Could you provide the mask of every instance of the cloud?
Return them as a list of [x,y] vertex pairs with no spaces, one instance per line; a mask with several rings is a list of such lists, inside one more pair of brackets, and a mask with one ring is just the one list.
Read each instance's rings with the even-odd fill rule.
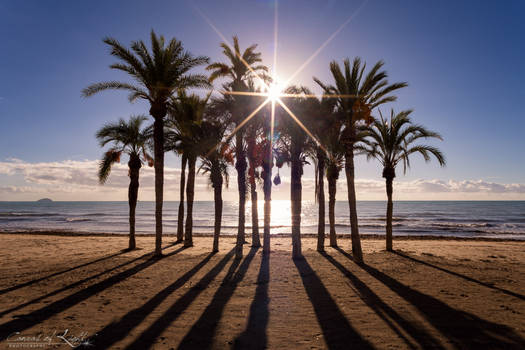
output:
[[[33,163],[14,158],[9,158],[0,163],[0,175],[4,175],[0,188],[0,197],[5,200],[32,200],[45,195],[61,200],[126,200],[129,181],[127,163],[116,164],[106,184],[102,186],[97,181],[98,160],[68,160],[52,162],[39,162]],[[394,181],[394,197],[401,199],[525,199],[525,184],[515,183],[508,184],[481,180],[456,180],[419,179],[408,181]],[[359,199],[385,199],[385,183],[383,179],[361,179],[356,179],[356,191]],[[165,200],[178,200],[180,169],[167,166],[165,170]],[[154,200],[154,169],[144,165],[140,174],[140,190],[139,199],[144,200]],[[207,175],[196,175],[196,200],[211,200],[213,196]],[[290,177],[281,175],[282,185],[273,188],[273,199],[289,199]],[[224,190],[225,200],[237,200],[235,169],[230,170],[230,188]],[[303,200],[313,199],[314,185],[314,178],[303,177]],[[338,200],[346,199],[346,179],[342,175],[338,182]]]

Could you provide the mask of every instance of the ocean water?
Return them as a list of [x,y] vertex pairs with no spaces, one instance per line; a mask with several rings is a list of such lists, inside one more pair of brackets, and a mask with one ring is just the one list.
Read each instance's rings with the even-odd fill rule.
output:
[[[525,201],[402,201],[394,203],[393,235],[431,235],[438,236],[507,238],[525,240]],[[126,234],[128,230],[128,202],[53,202],[49,203],[27,202],[0,202],[0,232],[13,231],[34,231],[51,230],[86,233],[109,233]],[[386,201],[359,201],[358,207],[360,234],[384,234]],[[214,214],[214,202],[194,202],[194,234],[209,234],[213,232]],[[290,233],[290,201],[272,201],[272,234],[283,233]],[[138,234],[154,234],[154,202],[138,202],[136,217],[136,230]],[[314,202],[306,201],[302,204],[302,233],[317,233],[317,206]],[[236,202],[224,202],[222,234],[231,235],[236,234],[238,207]],[[178,202],[164,202],[164,234],[176,234]],[[349,234],[350,230],[347,202],[341,201],[336,203],[336,229],[339,234]],[[251,232],[251,203],[248,201],[246,211],[247,233]],[[262,229],[263,223],[263,201],[258,202],[259,224]],[[328,234],[328,207],[326,207],[326,229]]]

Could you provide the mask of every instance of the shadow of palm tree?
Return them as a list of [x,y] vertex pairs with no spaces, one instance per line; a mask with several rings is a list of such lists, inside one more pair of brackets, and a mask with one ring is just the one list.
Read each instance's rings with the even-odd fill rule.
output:
[[[488,348],[493,349],[523,349],[525,346],[525,340],[520,336],[511,328],[507,326],[485,320],[467,312],[455,309],[444,302],[405,285],[386,274],[368,265],[355,263],[361,268],[408,302],[412,304],[428,321],[458,348],[475,349],[484,349]],[[339,249],[338,250],[341,254],[352,260],[351,255]]]
[[13,286],[0,290],[0,295],[22,288],[26,287],[31,285],[62,274],[73,271],[77,269],[97,263],[117,256],[128,252],[128,250],[123,250],[119,252],[89,262],[78,265],[65,270],[61,271],[36,279],[26,282]]
[[224,256],[221,260],[182,296],[174,303],[156,320],[129,345],[125,349],[148,349],[152,347],[156,338],[179,317],[182,313],[217,276],[224,268],[232,257],[234,250],[233,248],[229,253]]
[[234,346],[235,349],[266,349],[268,344],[266,331],[269,319],[269,300],[268,289],[270,277],[270,254],[262,254],[261,264],[257,280],[257,284],[254,299],[251,303],[249,317],[246,329],[235,339]]
[[99,349],[106,349],[111,347],[112,345],[126,337],[130,331],[140,324],[151,312],[176,290],[180,288],[193,276],[208,263],[215,253],[209,253],[204,259],[174,282],[159,292],[144,304],[130,311],[126,314],[117,322],[112,322],[96,333],[96,336],[91,339],[90,343],[94,345]]
[[299,273],[308,296],[314,308],[315,313],[322,330],[328,349],[347,349],[350,347],[355,347],[361,349],[373,349],[373,346],[365,339],[352,327],[347,319],[342,313],[337,305],[320,279],[305,259],[296,259],[294,262]]
[[399,256],[407,259],[424,265],[441,271],[452,275],[480,285],[491,289],[499,291],[503,293],[520,299],[525,300],[525,296],[521,294],[516,293],[503,288],[497,287],[487,283],[480,281],[468,276],[452,271],[425,261],[421,260],[399,251],[394,251],[393,253]]
[[244,277],[259,247],[252,247],[249,252],[240,265],[240,259],[234,260],[220,286],[215,293],[210,303],[203,312],[201,316],[182,340],[178,349],[207,349],[211,347],[217,326],[221,318],[225,306],[232,296],[235,290]]
[[[319,253],[347,277],[355,288],[358,296],[402,339],[404,340],[407,346],[413,349],[422,347],[426,349],[430,348],[435,349],[443,348],[439,341],[418,324],[410,321],[402,316],[386,303],[361,280],[331,256],[324,252]],[[413,344],[411,340],[406,337],[400,330],[399,326],[416,341],[418,345]]]
[[118,269],[131,264],[144,258],[152,255],[152,253],[148,253],[138,257],[130,260],[120,264],[96,274],[75,282],[36,298],[6,310],[0,312],[0,317],[25,307],[32,304],[53,296],[68,290],[76,287],[82,285],[82,284]]
[[[121,272],[106,279],[83,289],[32,312],[19,318],[0,325],[0,340],[5,340],[7,337],[15,332],[21,332],[29,328],[46,320],[54,315],[66,310],[73,306],[106,289],[145,269],[159,261],[159,258],[152,256],[152,252],[134,260],[142,259],[144,257],[151,256],[151,258],[126,270]],[[174,251],[165,255],[167,257],[176,254],[186,248],[182,247]]]

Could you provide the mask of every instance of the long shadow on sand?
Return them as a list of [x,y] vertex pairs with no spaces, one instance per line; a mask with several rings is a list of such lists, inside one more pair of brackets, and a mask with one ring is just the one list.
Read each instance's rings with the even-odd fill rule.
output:
[[233,255],[233,250],[226,255],[209,271],[181,297],[176,301],[156,320],[129,345],[125,349],[148,349],[152,347],[157,337],[177,319],[186,309],[217,276],[224,268]]
[[[358,295],[364,303],[372,309],[399,337],[404,340],[407,346],[413,349],[422,348],[427,348],[438,349],[443,348],[438,340],[436,339],[422,327],[415,322],[406,319],[388,305],[361,280],[340,263],[331,256],[323,252],[321,255],[346,276],[355,288]],[[411,340],[406,337],[400,330],[399,326],[414,339],[418,345],[413,344]]]
[[471,277],[461,274],[427,262],[408,255],[398,251],[392,252],[399,256],[407,259],[424,265],[438,270],[452,275],[463,279],[480,285],[503,293],[520,299],[525,300],[525,296],[505,289],[498,287],[492,285],[475,279]]
[[[152,256],[151,258],[126,270],[65,297],[19,318],[0,325],[0,340],[3,340],[15,332],[21,332],[48,319],[54,315],[66,310],[73,306],[106,289],[145,269],[159,261],[160,259]],[[176,254],[186,248],[182,247],[172,252],[164,255],[166,257]],[[141,259],[150,255],[151,253],[135,259],[136,260]]]
[[251,248],[245,259],[240,264],[240,259],[235,259],[218,289],[215,293],[210,303],[206,308],[200,317],[183,339],[177,349],[208,349],[212,347],[216,329],[221,318],[225,307],[227,303],[233,295],[235,290],[244,277],[258,249],[259,248]]
[[[467,312],[455,309],[444,302],[407,286],[395,279],[369,265],[363,264],[356,264],[361,268],[408,302],[418,309],[419,312],[456,347],[468,349],[523,349],[525,346],[525,340],[520,336],[511,328],[507,326],[485,320]],[[350,259],[352,259],[351,255],[340,249],[336,248],[340,253]]]
[[68,269],[51,274],[43,277],[26,282],[0,290],[0,295],[22,288],[26,287],[31,285],[62,274],[73,271],[77,269],[91,265],[117,256],[128,252],[128,250],[123,250],[119,252],[114,254],[113,254],[85,263],[72,267]]
[[96,274],[77,281],[58,289],[41,296],[35,298],[31,300],[8,309],[0,312],[0,317],[15,311],[23,308],[34,303],[39,302],[45,299],[81,285],[89,281],[97,278],[118,269],[131,264],[144,258],[152,255],[152,253],[148,253],[143,255],[120,264]]
[[259,272],[257,280],[257,285],[254,298],[251,304],[249,316],[246,329],[235,339],[234,346],[235,349],[266,349],[268,343],[266,331],[269,319],[269,298],[268,291],[270,276],[270,254],[265,254],[263,253]]
[[349,347],[363,349],[373,349],[373,346],[365,339],[352,327],[347,319],[342,313],[337,305],[320,279],[305,259],[293,260],[300,274],[304,286],[308,296],[312,304],[323,333],[326,343],[329,349],[348,349]]
[[130,311],[126,314],[117,322],[112,322],[96,333],[96,336],[89,341],[99,349],[104,349],[111,348],[112,345],[126,337],[132,329],[136,327],[159,305],[174,292],[181,287],[202,268],[208,263],[215,253],[209,253],[203,260],[172,283],[163,289],[141,306]]

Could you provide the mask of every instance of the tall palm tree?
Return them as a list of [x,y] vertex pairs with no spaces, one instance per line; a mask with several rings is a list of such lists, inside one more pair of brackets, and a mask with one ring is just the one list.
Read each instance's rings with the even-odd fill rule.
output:
[[427,145],[415,144],[421,139],[436,138],[442,141],[442,137],[437,133],[429,130],[420,125],[413,124],[409,116],[413,110],[407,110],[396,114],[391,110],[390,120],[384,118],[380,114],[380,120],[375,119],[369,128],[365,128],[364,132],[367,137],[358,148],[366,154],[368,159],[375,158],[380,162],[383,167],[382,175],[385,179],[386,183],[387,202],[386,223],[386,251],[393,251],[392,232],[392,226],[393,204],[392,198],[393,188],[393,180],[396,175],[395,170],[397,165],[401,162],[403,163],[404,174],[410,165],[409,158],[411,154],[417,153],[421,154],[426,162],[431,161],[431,156],[435,157],[441,166],[445,166],[445,158],[442,152],[435,147]]
[[148,134],[142,128],[142,124],[147,118],[143,116],[131,117],[129,121],[122,119],[115,123],[109,123],[99,129],[96,135],[101,147],[105,147],[108,143],[112,143],[112,147],[105,152],[99,166],[98,178],[101,184],[105,183],[109,176],[113,165],[120,162],[122,153],[128,154],[129,158],[128,162],[130,182],[128,190],[129,216],[129,243],[128,250],[136,249],[135,234],[135,214],[138,194],[139,182],[139,175],[143,160],[153,167],[153,159],[147,154],[145,146],[148,139]]
[[228,170],[229,166],[233,164],[234,160],[233,152],[228,143],[223,143],[223,139],[226,129],[225,124],[216,119],[214,120],[205,120],[201,126],[201,134],[206,137],[203,141],[203,147],[204,151],[201,155],[201,159],[202,163],[199,170],[209,174],[210,183],[214,190],[214,206],[215,214],[213,248],[213,252],[219,251],[219,239],[221,227],[223,203],[222,196],[222,187],[224,183],[228,187],[229,177]]
[[[263,75],[268,71],[267,67],[261,64],[262,61],[260,53],[255,51],[257,46],[256,44],[249,46],[242,54],[239,44],[237,36],[233,36],[233,48],[231,48],[225,43],[220,43],[224,53],[229,63],[216,62],[209,65],[206,69],[211,71],[210,80],[212,82],[218,78],[228,78],[227,86],[233,91],[240,92],[246,92],[248,88],[248,81],[254,78],[254,74],[259,73]],[[242,249],[245,239],[245,216],[246,190],[246,172],[247,166],[246,155],[246,151],[244,147],[244,129],[239,129],[235,135],[235,148],[237,179],[238,183],[239,201],[238,232],[236,246],[236,258],[242,257]],[[233,98],[233,103],[230,111],[233,123],[238,126],[246,116],[246,111],[247,101],[251,97],[236,95]]]
[[184,235],[184,203],[185,197],[184,195],[186,179],[186,173],[187,157],[185,153],[181,153],[181,174],[179,190],[179,205],[178,210],[177,233],[177,237],[176,242],[182,242]]
[[[291,165],[291,181],[290,185],[291,209],[292,241],[292,259],[302,258],[301,237],[300,227],[301,223],[302,199],[302,183],[303,167],[306,162],[308,141],[308,137],[304,130],[298,125],[296,121],[286,116],[282,116],[279,121],[281,133],[281,145],[282,149],[281,154],[285,154],[285,161]],[[285,90],[285,94],[292,94],[299,97],[289,97],[283,98],[286,104],[303,123],[309,115],[308,113],[311,108],[311,103],[308,98],[300,97],[301,94],[308,95],[312,93],[305,87],[298,87],[292,86]]]
[[[262,138],[264,111],[260,111],[257,115],[252,118],[246,127],[245,137],[247,146],[248,172],[248,181],[250,189],[251,208],[252,228],[252,247],[261,247],[259,231],[258,204],[257,181],[259,178],[258,168],[262,165]],[[260,96],[259,98],[253,98],[249,101],[253,109],[257,108],[258,105],[264,101]],[[248,83],[248,91],[259,93],[261,90],[256,88],[252,79]]]
[[149,113],[154,118],[154,129],[153,134],[155,166],[155,215],[156,227],[155,256],[162,256],[162,232],[163,187],[164,179],[164,119],[167,113],[169,98],[180,89],[195,87],[209,87],[208,79],[204,75],[187,73],[194,67],[208,63],[208,57],[202,56],[195,57],[184,49],[182,43],[173,37],[166,45],[164,36],[157,36],[152,29],[151,34],[151,53],[143,41],[135,41],[131,43],[131,50],[127,48],[114,39],[107,37],[103,42],[110,46],[112,55],[121,61],[110,66],[110,68],[126,72],[134,80],[135,84],[125,82],[111,81],[92,84],[83,90],[83,95],[87,97],[105,90],[124,90],[130,93],[128,97],[131,102],[140,99],[148,100],[150,107]]
[[329,198],[328,202],[329,220],[329,241],[331,247],[337,247],[337,236],[335,226],[335,210],[337,187],[337,181],[344,164],[344,147],[341,141],[342,122],[333,114],[330,119],[332,127],[326,131],[325,137],[326,141],[324,144],[328,151],[330,157],[327,157],[326,174],[328,185],[328,190]]
[[196,162],[203,150],[205,140],[207,136],[203,134],[201,126],[206,109],[210,94],[203,98],[194,94],[188,95],[184,92],[180,90],[178,98],[173,98],[169,106],[167,126],[172,130],[169,134],[171,139],[169,143],[180,150],[187,159],[188,169],[188,176],[186,188],[187,208],[184,237],[184,246],[188,247],[193,245],[193,238],[192,234],[193,224],[193,213],[195,177],[196,171]]
[[325,201],[324,182],[326,166],[332,156],[329,152],[329,148],[325,146],[331,142],[330,137],[333,132],[334,126],[334,121],[333,114],[335,106],[335,99],[323,97],[322,99],[313,98],[308,101],[310,105],[308,112],[310,115],[310,129],[318,140],[311,140],[310,151],[310,156],[314,162],[315,166],[315,188],[316,200],[318,203],[318,232],[317,251],[324,251],[325,231]]
[[270,254],[270,236],[271,214],[271,198],[272,180],[271,180],[273,164],[273,140],[271,140],[271,132],[267,122],[264,126],[264,136],[261,147],[262,161],[262,169],[261,176],[263,180],[264,206],[263,246],[263,254]]
[[325,85],[319,79],[313,78],[327,93],[337,95],[338,109],[344,122],[344,126],[342,138],[345,148],[345,168],[348,190],[348,198],[351,228],[352,248],[354,259],[358,262],[362,262],[363,258],[358,226],[355,186],[354,145],[359,139],[357,132],[358,125],[363,122],[370,122],[372,118],[370,114],[373,109],[382,104],[396,100],[396,96],[390,95],[393,91],[405,87],[406,83],[399,83],[389,84],[387,80],[387,72],[381,71],[384,61],[377,62],[365,76],[366,64],[361,64],[360,58],[355,58],[351,64],[349,59],[344,59],[344,73],[336,61],[330,62],[330,70],[336,85]]

